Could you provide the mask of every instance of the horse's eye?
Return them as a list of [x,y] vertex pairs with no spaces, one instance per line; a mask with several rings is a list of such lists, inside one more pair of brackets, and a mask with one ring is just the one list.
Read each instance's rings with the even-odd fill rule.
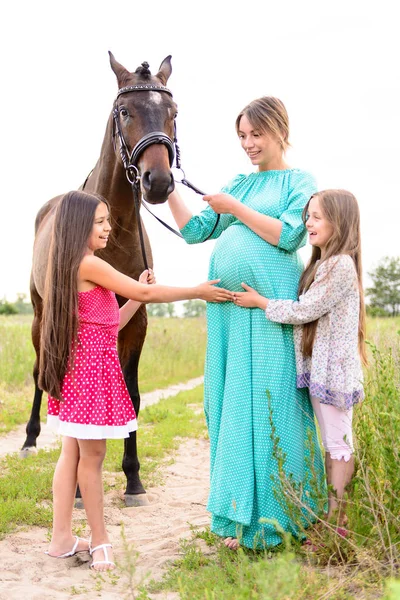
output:
[[127,117],[129,113],[128,112],[125,108],[121,108],[120,111],[120,115],[123,117]]

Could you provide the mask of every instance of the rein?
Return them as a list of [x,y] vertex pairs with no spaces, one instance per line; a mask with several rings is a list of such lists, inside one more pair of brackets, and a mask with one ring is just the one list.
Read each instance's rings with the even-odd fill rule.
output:
[[[179,237],[183,238],[182,234],[174,229],[153,213],[148,207],[140,193],[140,173],[138,164],[139,158],[146,148],[154,144],[162,144],[166,146],[168,151],[170,166],[172,167],[175,158],[176,168],[182,172],[183,176],[179,182],[191,189],[196,193],[203,196],[206,194],[186,179],[185,173],[181,165],[180,151],[177,140],[176,120],[174,123],[174,138],[173,140],[163,132],[157,131],[152,132],[145,135],[137,142],[130,153],[122,133],[119,120],[119,112],[116,103],[120,95],[134,91],[155,91],[167,93],[172,97],[172,92],[166,87],[161,85],[145,84],[136,84],[138,85],[127,86],[119,89],[113,107],[113,141],[115,149],[115,138],[117,135],[119,142],[119,150],[122,162],[124,166],[127,178],[132,188],[140,242],[142,255],[145,269],[149,269],[145,248],[143,230],[140,217],[140,204],[142,203],[149,213],[153,216],[163,225],[169,230]],[[202,241],[207,241],[213,234],[218,224],[220,217],[218,213],[216,222],[210,234]]]

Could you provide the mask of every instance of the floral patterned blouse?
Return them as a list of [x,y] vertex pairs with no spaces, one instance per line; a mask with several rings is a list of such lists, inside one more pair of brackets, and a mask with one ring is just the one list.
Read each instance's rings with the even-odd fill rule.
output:
[[[358,348],[358,332],[360,301],[357,275],[353,259],[348,255],[338,255],[321,262],[316,272],[315,279],[307,291],[299,297],[298,301],[286,300],[270,300],[265,312],[268,319],[280,323],[293,324],[296,354],[297,380],[297,388],[308,387],[311,395],[319,398],[321,403],[335,406],[340,409],[347,410],[364,398],[363,373]],[[311,357],[304,357],[301,350],[302,340],[302,324],[317,320],[318,324]]]

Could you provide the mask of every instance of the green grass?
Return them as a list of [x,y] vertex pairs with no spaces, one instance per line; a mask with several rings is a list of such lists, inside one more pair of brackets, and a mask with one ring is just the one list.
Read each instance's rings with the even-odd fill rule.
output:
[[141,392],[149,391],[185,381],[203,374],[206,342],[206,323],[204,318],[195,318],[191,319],[154,317],[149,319],[148,331],[140,360],[139,371],[139,383]]
[[[22,461],[15,455],[9,455],[0,461],[0,538],[20,526],[51,526],[52,477],[59,452],[58,448],[50,451],[39,451],[38,455]],[[157,470],[163,458],[177,447],[184,437],[197,437],[206,435],[204,420],[201,413],[193,411],[193,406],[200,408],[202,403],[202,386],[191,391],[179,394],[175,397],[161,401],[156,405],[144,409],[140,414],[138,435],[139,457],[141,464],[141,479],[146,488],[161,480],[161,472]],[[107,454],[104,466],[106,491],[111,480],[115,480],[116,472],[119,486],[123,494],[124,476],[121,471],[123,448],[123,440],[108,440],[107,445]]]
[[376,346],[382,351],[391,349],[396,360],[400,360],[400,349],[398,341],[398,332],[400,332],[400,317],[390,318],[367,318],[367,340]]
[[0,382],[9,388],[15,388],[23,386],[31,382],[31,376],[33,365],[35,358],[35,354],[31,340],[31,336],[30,332],[32,319],[32,315],[18,315],[14,316],[0,316]]
[[19,425],[28,421],[33,399],[33,391],[32,386],[24,386],[20,388],[10,388],[3,383],[0,383],[0,435],[10,431]]
[[365,579],[365,571],[359,571],[355,565],[339,568],[330,567],[324,569],[315,565],[301,554],[296,546],[291,546],[289,540],[286,546],[276,550],[256,553],[244,548],[235,553],[228,550],[217,536],[211,533],[208,529],[201,531],[193,529],[192,536],[189,540],[181,539],[181,557],[173,563],[161,581],[152,581],[144,587],[147,593],[143,598],[151,598],[150,594],[161,594],[171,591],[178,591],[180,600],[350,600],[375,600],[379,598],[386,600],[400,600],[400,581],[392,578],[382,582],[376,581],[372,584]]
[[207,531],[193,531],[191,540],[181,540],[181,558],[175,562],[161,582],[151,582],[146,588],[149,593],[157,593],[173,590],[179,592],[180,600],[306,600],[324,598],[330,598],[336,600],[346,600],[353,597],[338,585],[339,580],[307,565],[290,546],[273,551],[258,553],[242,549],[235,553],[227,549],[218,537]]

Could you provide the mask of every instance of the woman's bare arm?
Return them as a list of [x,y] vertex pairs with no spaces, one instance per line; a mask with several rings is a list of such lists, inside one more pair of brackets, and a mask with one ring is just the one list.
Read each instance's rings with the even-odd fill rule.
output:
[[168,201],[171,212],[179,229],[182,229],[189,221],[193,216],[190,210],[186,206],[179,193],[176,189],[168,196]]

